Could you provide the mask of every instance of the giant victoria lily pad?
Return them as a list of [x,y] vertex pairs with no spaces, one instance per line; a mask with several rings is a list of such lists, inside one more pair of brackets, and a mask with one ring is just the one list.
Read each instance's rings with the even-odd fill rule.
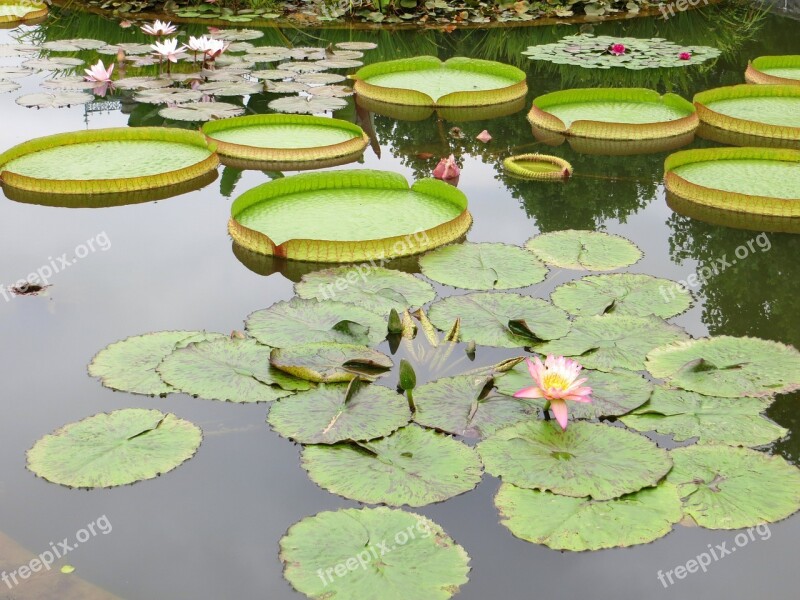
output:
[[372,381],[385,374],[393,365],[392,359],[382,353],[362,345],[335,343],[311,343],[287,348],[278,348],[273,350],[270,357],[271,364],[282,371],[309,381],[329,383],[344,382],[359,378]]
[[542,281],[547,273],[547,268],[532,254],[518,247],[500,243],[467,243],[445,246],[427,254],[420,259],[420,267],[424,275],[437,282],[456,287],[478,290],[500,290],[525,287]]
[[352,442],[329,445],[310,445],[303,448],[302,465],[315,483],[333,493],[365,503],[396,506],[407,505],[416,507],[442,501],[473,489],[480,482],[483,473],[480,459],[472,448],[446,435],[411,424],[396,431],[389,436],[369,442]]
[[202,131],[208,138],[216,143],[216,150],[222,157],[231,157],[243,160],[274,163],[282,168],[272,168],[268,170],[290,170],[307,167],[318,168],[325,166],[325,161],[335,161],[338,165],[344,160],[357,160],[370,141],[359,126],[342,120],[321,117],[263,114],[214,121],[203,126]]
[[[580,372],[580,377],[588,378],[585,385],[592,388],[592,403],[569,403],[569,414],[572,419],[590,419],[623,415],[647,402],[653,390],[652,384],[638,374],[630,371],[618,370],[607,372],[585,369]],[[533,383],[526,364],[520,363],[506,373],[494,379],[498,392],[510,396],[523,388],[530,387]],[[527,400],[537,407],[544,407],[544,401],[539,399]]]
[[548,264],[567,269],[598,271],[606,271],[632,265],[642,257],[642,252],[631,242],[625,238],[607,233],[582,230],[564,230],[537,235],[526,242],[525,247],[543,261]]
[[772,139],[800,141],[800,85],[754,85],[742,84],[703,91],[695,95],[693,99],[700,119],[708,125],[729,131]]
[[232,204],[229,231],[236,242],[252,251],[299,260],[323,262],[356,262],[416,254],[457,239],[467,231],[472,221],[464,194],[452,186],[436,179],[426,179],[415,182],[410,188],[404,177],[395,173],[367,170],[345,170],[302,174],[270,181],[243,194]]
[[456,319],[460,319],[460,338],[465,341],[472,341],[481,345],[511,348],[530,346],[545,340],[551,340],[565,336],[571,327],[566,313],[544,300],[511,293],[472,293],[467,295],[453,296],[438,300],[430,307],[429,316],[432,323],[442,331],[449,330]]
[[338,267],[316,271],[304,275],[294,288],[300,298],[314,298],[320,301],[334,300],[354,304],[387,317],[393,308],[400,313],[404,310],[418,308],[435,299],[436,293],[430,284],[410,274],[377,266],[377,263],[372,262],[359,265]]
[[289,301],[279,302],[266,309],[260,310],[249,315],[245,323],[248,333],[260,342],[273,347],[285,347],[320,342],[335,342],[365,345],[377,345],[387,336],[387,322],[383,317],[359,306],[342,302],[309,300],[293,298]]
[[669,385],[711,396],[734,398],[744,396],[770,396],[774,394],[789,392],[800,388],[800,353],[795,348],[777,342],[747,337],[719,336],[703,339],[680,341],[653,349],[647,356],[646,369],[655,377],[665,379]]
[[698,525],[711,529],[740,529],[778,521],[791,515],[800,509],[800,470],[788,463],[781,456],[771,456],[746,448],[737,448],[720,445],[705,445],[680,448],[670,451],[675,466],[667,477],[667,481],[676,485],[683,502],[684,513],[696,521]]
[[274,404],[269,413],[268,422],[281,435],[303,444],[332,444],[346,440],[364,441],[386,436],[408,423],[411,417],[407,399],[393,390],[377,385],[363,385],[354,393],[347,384],[322,384],[316,388]]
[[748,83],[763,84],[785,84],[800,85],[800,55],[785,55],[781,56],[761,56],[748,63],[745,74],[745,78]]
[[515,67],[496,62],[462,57],[453,57],[444,62],[433,56],[417,57],[370,64],[356,72],[354,90],[360,97],[395,104],[431,107],[445,106],[450,107],[468,107],[507,103],[525,96],[527,89],[525,73]]
[[156,371],[159,364],[174,351],[194,342],[226,338],[222,334],[199,331],[162,331],[132,337],[113,343],[99,352],[92,360],[88,367],[88,371],[91,376],[100,378],[103,385],[114,390],[150,395],[164,395],[176,391],[173,387],[165,383]]
[[[800,150],[771,148],[744,147],[740,148],[710,148],[681,151],[670,155],[665,162],[665,184],[670,193],[692,204],[753,215],[783,218],[800,216]],[[750,86],[755,87],[774,87],[770,86]]]
[[588,498],[573,498],[542,491],[526,489],[503,482],[495,498],[495,504],[500,512],[501,522],[516,537],[533,543],[542,544],[555,550],[583,551],[619,547],[624,547],[651,542],[669,533],[682,516],[681,502],[675,486],[668,484],[662,484],[654,488],[648,488],[610,500],[598,501]]
[[46,17],[49,11],[45,3],[32,0],[0,0],[0,28],[13,27],[20,23],[33,24]]
[[0,180],[6,185],[17,189],[54,194],[97,194],[127,192],[171,186],[195,179],[217,168],[219,163],[216,155],[209,150],[204,137],[197,132],[157,127],[138,127],[79,131],[38,138],[18,145],[0,154]]
[[71,487],[88,488],[105,488],[129,484],[156,477],[175,468],[194,455],[202,440],[202,432],[198,427],[169,413],[142,409],[124,409],[106,413],[101,413],[63,427],[37,441],[27,454],[27,466],[32,472],[49,481]]
[[535,153],[512,156],[507,158],[502,162],[506,172],[516,177],[533,180],[544,181],[563,181],[570,177],[573,170],[570,163],[559,157]]
[[[468,581],[469,557],[464,549],[453,541],[440,526],[423,516],[399,510],[379,507],[322,512],[294,524],[280,541],[280,559],[284,566],[284,576],[297,591],[318,600],[325,598],[360,599],[373,597],[378,589],[382,600],[448,600]],[[346,576],[339,576],[331,567],[347,566]]]
[[551,296],[553,303],[571,314],[579,316],[610,314],[639,316],[654,315],[664,318],[673,317],[687,310],[692,302],[691,292],[673,281],[642,274],[617,273],[613,274],[589,276],[563,284],[554,290]]
[[656,91],[640,88],[588,88],[557,91],[537,97],[527,117],[531,124],[543,129],[565,135],[589,138],[620,140],[637,140],[672,137],[694,132],[699,122],[694,106],[686,100],[674,94],[659,95]]
[[162,361],[157,370],[162,379],[171,386],[185,393],[206,399],[245,403],[271,401],[292,394],[295,390],[309,390],[312,384],[270,367],[269,359],[271,348],[259,344],[253,339],[223,339],[192,343],[173,352]]
[[580,421],[571,423],[564,432],[554,421],[535,421],[522,422],[498,431],[477,445],[487,472],[515,486],[553,492],[564,496],[581,497],[591,496],[595,500],[607,500],[656,485],[673,466],[668,453],[643,436],[617,427]]
[[654,431],[660,434],[671,435],[675,441],[682,442],[695,437],[700,444],[717,443],[735,446],[758,446],[768,444],[786,435],[788,431],[761,415],[770,401],[759,398],[726,398],[702,395],[697,393],[657,387],[647,403],[620,419],[627,427],[640,431]]

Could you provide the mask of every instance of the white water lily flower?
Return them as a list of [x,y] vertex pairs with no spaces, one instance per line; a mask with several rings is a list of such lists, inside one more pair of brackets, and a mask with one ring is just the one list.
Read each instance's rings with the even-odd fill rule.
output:
[[204,35],[198,38],[190,36],[187,46],[191,51],[205,53],[211,48],[210,43],[216,41]]
[[157,20],[152,24],[146,24],[141,27],[142,31],[147,34],[160,37],[162,36],[169,35],[175,32],[177,28],[169,22],[164,22]]
[[171,62],[176,63],[182,56],[185,51],[185,46],[178,47],[178,42],[177,38],[173,38],[163,41],[165,42],[156,42],[150,46],[157,55]]

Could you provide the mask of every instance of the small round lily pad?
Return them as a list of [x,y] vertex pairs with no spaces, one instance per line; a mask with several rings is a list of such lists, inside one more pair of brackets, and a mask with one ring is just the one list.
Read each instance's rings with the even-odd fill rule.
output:
[[202,441],[202,432],[197,426],[170,413],[143,409],[124,409],[106,413],[101,413],[67,425],[40,439],[27,453],[27,466],[35,474],[51,482],[78,488],[105,488],[131,484],[142,480],[154,478],[175,468],[193,456]]
[[302,455],[302,465],[315,483],[333,493],[365,503],[395,506],[407,505],[416,507],[442,501],[473,489],[480,482],[483,473],[480,459],[472,448],[448,436],[412,424],[397,430],[389,436],[369,442],[353,442],[330,445],[305,445]]
[[270,358],[271,364],[282,371],[309,381],[326,383],[347,382],[357,377],[371,381],[385,374],[393,365],[392,360],[384,354],[365,346],[339,343],[313,343],[285,348],[278,348],[272,351]]
[[632,265],[642,257],[642,252],[630,241],[620,236],[601,232],[578,230],[566,230],[541,234],[526,241],[525,247],[545,263],[566,269],[597,271],[607,271]]

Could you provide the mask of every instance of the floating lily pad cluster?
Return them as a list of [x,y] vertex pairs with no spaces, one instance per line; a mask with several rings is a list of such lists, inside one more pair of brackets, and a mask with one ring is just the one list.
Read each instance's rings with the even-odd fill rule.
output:
[[622,68],[633,70],[671,68],[700,64],[720,55],[721,51],[715,48],[706,46],[681,46],[662,38],[652,38],[648,39],[627,37],[617,38],[610,36],[595,36],[591,34],[570,35],[554,43],[529,47],[523,54],[531,59],[559,64],[574,65],[589,69],[599,69]]

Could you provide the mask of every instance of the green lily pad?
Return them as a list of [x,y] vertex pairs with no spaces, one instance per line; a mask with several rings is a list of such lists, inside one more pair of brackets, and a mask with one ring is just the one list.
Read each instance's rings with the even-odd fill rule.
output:
[[519,487],[549,491],[565,496],[580,497],[590,496],[596,500],[607,500],[656,485],[673,466],[667,452],[645,437],[618,427],[581,421],[572,423],[563,432],[555,421],[526,421],[498,431],[477,446],[487,472]]
[[480,482],[483,473],[480,459],[472,448],[448,436],[412,424],[397,430],[389,436],[369,442],[351,442],[332,445],[312,445],[303,447],[302,465],[308,472],[310,478],[321,487],[335,494],[366,503],[396,506],[407,505],[416,507],[442,501],[471,490]]
[[338,85],[327,85],[325,86],[321,86],[313,87],[307,90],[308,94],[314,97],[335,98],[342,98],[349,97],[354,95],[354,90],[350,87]]
[[94,100],[94,95],[87,93],[75,91],[67,91],[56,93],[37,93],[24,95],[17,98],[16,103],[22,106],[32,108],[59,108],[71,106],[84,105]]
[[749,449],[718,445],[704,445],[680,448],[670,451],[675,465],[666,480],[677,485],[683,504],[684,514],[694,519],[699,526],[711,529],[739,529],[778,521],[791,515],[800,509],[800,470],[788,463],[781,456],[771,456]]
[[400,313],[404,310],[418,308],[434,299],[437,295],[430,284],[408,273],[365,264],[357,267],[345,266],[317,271],[304,275],[294,288],[300,298],[315,298],[321,301],[333,300],[355,304],[363,308],[382,315],[388,315],[393,308]]
[[682,390],[674,390],[658,387],[647,404],[621,419],[627,427],[640,431],[654,431],[660,434],[671,435],[675,441],[682,442],[695,437],[700,444],[717,443],[735,446],[758,446],[768,444],[785,436],[789,431],[761,415],[770,401],[758,398],[727,398],[707,396]]
[[66,40],[57,40],[46,42],[41,45],[42,48],[53,52],[78,52],[82,50],[95,50],[105,46],[106,42],[100,40],[90,39],[68,39]]
[[309,381],[331,383],[349,381],[357,377],[370,381],[377,379],[393,366],[391,359],[386,355],[365,346],[339,343],[314,343],[273,350],[270,359],[272,365],[280,370]]
[[258,39],[264,36],[264,31],[253,29],[227,29],[225,30],[221,30],[215,31],[211,37],[222,40],[229,41],[245,41]]
[[177,390],[164,382],[156,371],[156,367],[175,350],[194,342],[226,338],[222,334],[199,331],[162,331],[131,337],[114,343],[99,352],[92,360],[88,367],[90,376],[99,378],[104,386],[114,390],[149,395],[165,395]]
[[71,69],[84,64],[82,59],[70,57],[50,57],[46,58],[37,58],[28,60],[23,62],[21,66],[38,71],[58,71]]
[[424,426],[470,438],[484,438],[501,428],[525,420],[538,418],[539,406],[533,400],[510,398],[506,396],[486,395],[482,393],[488,384],[492,382],[492,377],[462,375],[453,377],[443,378],[420,387],[414,391],[413,397],[416,410],[413,416],[414,421]]
[[89,488],[105,488],[131,484],[142,480],[154,478],[177,467],[194,455],[202,440],[202,432],[197,426],[174,415],[155,410],[135,409],[123,409],[107,413],[101,413],[63,427],[37,441],[27,454],[27,468],[48,481],[70,487]]
[[669,533],[682,516],[681,503],[675,486],[663,483],[655,488],[647,488],[612,500],[598,501],[587,498],[573,498],[542,491],[521,488],[503,482],[495,498],[495,502],[501,517],[501,522],[516,537],[557,550],[581,551],[630,546],[651,542]]
[[269,359],[271,348],[257,343],[254,339],[224,339],[193,343],[172,353],[157,367],[157,371],[164,381],[182,392],[206,399],[245,403],[271,401],[289,395],[296,390],[307,390],[311,387],[308,382],[291,376],[270,367]]
[[[604,417],[623,415],[647,402],[653,390],[652,384],[639,374],[630,371],[616,370],[611,372],[583,369],[580,376],[588,379],[584,385],[592,388],[592,403],[568,403],[570,416],[574,419],[593,419]],[[501,376],[496,377],[495,382],[498,392],[511,396],[518,391],[534,384],[528,370],[527,365],[523,362]],[[544,406],[544,400],[535,399],[529,401],[540,408]]]
[[654,316],[640,317],[608,314],[601,316],[589,316],[576,318],[568,334],[560,339],[537,346],[536,351],[542,354],[562,355],[576,358],[585,367],[602,371],[611,371],[616,369],[645,370],[645,356],[654,348],[672,342],[687,340],[689,336],[683,329]]
[[203,95],[201,91],[190,89],[166,87],[167,88],[154,88],[141,90],[133,97],[137,102],[153,104],[179,104],[199,101]]
[[[322,512],[306,518],[292,526],[280,541],[280,559],[285,568],[284,576],[297,591],[315,599],[338,597],[351,600],[370,598],[380,589],[381,600],[446,600],[458,592],[459,587],[468,581],[469,559],[465,550],[451,539],[439,525],[422,516],[400,510],[379,507]],[[341,576],[332,569],[338,566],[346,567],[345,576]]]
[[598,271],[606,271],[632,265],[642,257],[642,252],[630,241],[620,236],[599,232],[579,230],[566,230],[541,234],[526,241],[525,247],[545,263],[566,269]]
[[302,444],[332,444],[346,440],[363,441],[386,436],[409,422],[411,417],[407,399],[393,390],[377,385],[364,385],[353,395],[348,394],[349,388],[348,384],[326,384],[273,405],[267,421],[280,435]]
[[481,345],[511,348],[529,346],[542,341],[555,339],[566,335],[570,327],[566,313],[541,299],[509,293],[472,293],[464,295],[448,297],[437,301],[430,307],[429,316],[432,323],[441,330],[448,330],[457,318],[461,319],[461,339]]
[[647,369],[655,377],[666,379],[670,385],[707,395],[731,398],[746,396],[765,396],[792,391],[800,388],[800,354],[795,348],[777,342],[747,337],[720,336],[710,338],[678,342],[656,348],[647,355]]
[[299,114],[319,114],[338,110],[347,106],[347,101],[340,98],[333,97],[329,98],[321,97],[316,97],[290,96],[273,100],[267,104],[269,108],[279,112]]
[[311,299],[292,298],[291,300],[277,303],[269,308],[257,311],[249,315],[245,323],[248,333],[260,342],[275,347],[285,347],[320,342],[333,342],[363,345],[377,345],[387,336],[387,322],[382,316],[356,305],[334,301],[319,301]]
[[243,107],[233,104],[221,102],[189,102],[176,106],[171,106],[164,108],[159,111],[159,115],[166,119],[197,122],[233,117],[243,114],[245,109]]
[[342,75],[332,73],[320,72],[315,73],[307,73],[296,76],[294,79],[297,83],[312,85],[327,85],[340,83],[346,80],[346,77]]
[[500,243],[464,243],[442,247],[423,256],[420,260],[420,266],[423,274],[434,281],[455,287],[479,290],[501,290],[525,287],[542,281],[547,273],[547,268],[532,254],[518,247]]
[[555,289],[551,296],[553,303],[571,314],[580,316],[609,314],[643,316],[652,314],[664,318],[673,317],[685,311],[691,306],[692,300],[691,293],[685,288],[673,281],[640,274],[617,273],[613,274],[588,276],[562,285]]
[[351,50],[358,51],[369,50],[377,48],[377,44],[372,42],[354,41],[348,42],[340,42],[336,44],[336,47],[345,50]]

